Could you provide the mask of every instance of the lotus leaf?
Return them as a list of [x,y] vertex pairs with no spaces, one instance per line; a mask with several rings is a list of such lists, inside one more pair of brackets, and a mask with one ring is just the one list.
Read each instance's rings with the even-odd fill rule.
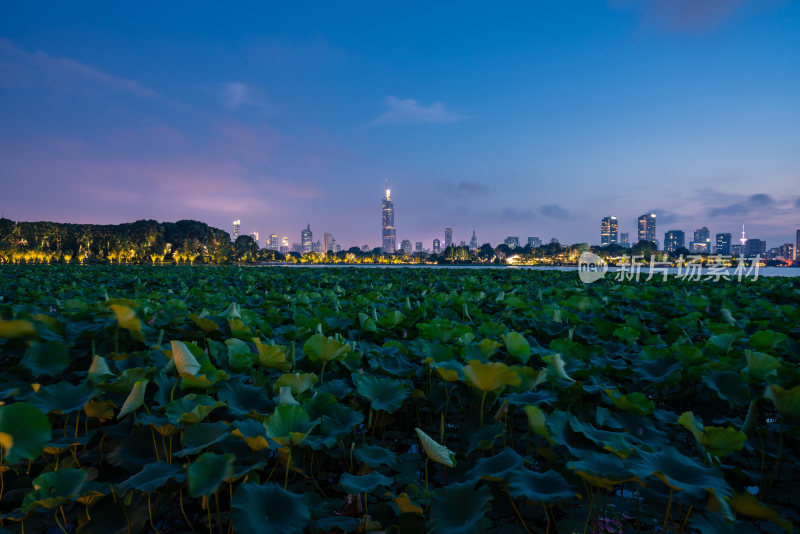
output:
[[429,532],[433,534],[481,534],[488,529],[490,522],[486,516],[492,496],[490,489],[485,485],[480,486],[476,491],[474,482],[468,482],[457,484],[450,484],[437,492],[431,504],[431,510],[428,522]]
[[192,497],[207,496],[212,495],[223,481],[232,478],[233,474],[233,463],[235,458],[235,454],[228,454],[220,455],[208,452],[197,458],[187,469],[187,481],[189,493]]
[[233,523],[238,532],[258,532],[264,534],[291,534],[303,531],[310,521],[310,513],[304,496],[283,490],[280,486],[273,482],[269,482],[263,485],[249,483],[241,484],[234,493],[231,506]]
[[25,402],[19,402],[7,405],[0,405],[0,445],[3,449],[5,462],[13,463],[25,458],[33,461],[40,455],[45,445],[51,439],[51,427],[47,416],[37,408]]

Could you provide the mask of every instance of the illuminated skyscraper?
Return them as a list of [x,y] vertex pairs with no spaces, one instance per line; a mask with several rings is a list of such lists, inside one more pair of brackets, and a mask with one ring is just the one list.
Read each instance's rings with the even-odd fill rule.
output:
[[290,251],[289,240],[288,236],[284,236],[282,239],[281,244],[279,251],[282,253],[286,254]]
[[445,249],[453,244],[452,239],[452,235],[453,233],[452,228],[449,227],[445,229]]
[[638,219],[638,241],[646,240],[656,243],[656,214],[651,212],[641,215]]
[[301,241],[302,253],[304,254],[312,252],[313,244],[313,236],[312,232],[310,228],[310,224],[308,224],[306,229],[301,231]]
[[679,230],[671,230],[665,233],[664,250],[671,253],[675,252],[677,249],[685,247],[685,235],[683,231]]
[[394,253],[396,249],[396,230],[394,224],[394,210],[390,195],[390,191],[387,180],[386,185],[385,196],[382,201],[382,251],[385,253]]
[[238,219],[233,221],[233,241],[236,241],[240,234],[240,219],[239,221]]
[[619,241],[618,236],[618,222],[616,216],[606,216],[601,221],[601,245],[604,246],[611,244],[618,244]]
[[[441,244],[440,239],[436,238],[433,240],[432,247],[432,252],[435,254],[439,254],[441,251]],[[800,232],[798,232],[799,237],[800,236]]]
[[717,233],[716,236],[716,246],[715,253],[721,255],[731,255],[731,237],[732,237],[730,233]]
[[475,230],[473,230],[472,238],[471,239],[469,243],[469,251],[473,251],[477,250],[478,246],[476,234]]
[[267,248],[271,250],[278,250],[279,246],[278,239],[278,234],[270,234],[269,237]]
[[411,254],[412,250],[412,246],[411,241],[406,239],[407,240],[402,240],[401,244],[401,248],[405,254]]

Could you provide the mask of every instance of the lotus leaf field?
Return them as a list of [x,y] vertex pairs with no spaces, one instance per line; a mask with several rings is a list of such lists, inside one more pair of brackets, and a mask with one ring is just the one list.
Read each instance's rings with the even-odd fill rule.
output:
[[440,533],[523,532],[787,532],[800,523],[800,277],[711,282],[668,281],[579,283],[576,273],[506,269],[421,269],[45,266],[0,267],[0,532],[134,533],[139,532],[279,533],[378,532]]

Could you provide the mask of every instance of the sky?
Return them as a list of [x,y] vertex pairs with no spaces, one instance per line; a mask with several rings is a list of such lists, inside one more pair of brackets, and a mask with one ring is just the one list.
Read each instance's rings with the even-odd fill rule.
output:
[[146,219],[165,221],[195,219],[232,232],[232,220],[240,218],[243,232],[276,233],[299,243],[301,229],[310,224],[316,240],[329,231],[342,246],[380,246],[381,204],[386,179],[392,192],[398,240],[422,241],[426,249],[451,226],[456,240],[499,243],[507,236],[557,238],[563,243],[600,242],[600,218],[613,214],[635,241],[637,216],[655,210],[658,240],[670,229],[739,233],[744,223],[748,236],[766,239],[768,248],[793,241],[800,222],[800,2],[788,0],[583,0],[572,2],[264,2],[227,4],[216,2],[3,2],[0,11],[0,211],[9,219],[109,224]]

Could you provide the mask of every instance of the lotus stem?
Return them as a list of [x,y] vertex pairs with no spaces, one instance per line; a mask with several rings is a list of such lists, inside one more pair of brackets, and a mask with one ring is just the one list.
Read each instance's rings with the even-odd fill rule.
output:
[[58,513],[61,508],[60,506],[59,509],[55,510],[54,513],[54,519],[58,527],[64,534],[68,534],[68,532],[65,527],[64,525],[63,527],[58,517]]
[[291,445],[290,445],[288,450],[289,450],[287,459],[286,464],[285,475],[284,488],[283,488],[285,491],[288,485],[288,480],[289,470],[291,462]]
[[426,513],[428,512],[429,506],[429,500],[428,477],[428,458],[426,455],[425,466],[425,487],[426,509]]
[[159,531],[155,526],[153,522],[152,512],[151,507],[151,498],[150,500],[151,495],[150,492],[147,492],[147,498],[148,516],[149,522],[151,527],[154,531],[157,534],[159,534]]
[[217,523],[219,534],[222,534],[222,528],[221,517],[219,497],[219,492],[217,489],[214,493],[215,498],[216,514]]
[[679,532],[682,533],[684,530],[686,526],[691,513],[693,509],[693,505],[690,505],[685,516],[680,528]]
[[324,381],[324,373],[327,362],[327,360],[323,360],[323,362],[320,377],[320,383],[321,385]]
[[670,520],[670,515],[671,507],[673,499],[673,491],[671,487],[670,489],[670,494],[664,520],[662,527],[662,531],[666,533],[666,528],[669,518]]
[[[546,534],[549,533],[551,524],[548,509],[545,503],[542,500],[541,504],[544,510],[546,517]],[[524,521],[523,524],[524,526]],[[527,531],[527,526],[526,529]]]
[[489,391],[484,391],[482,395],[480,409],[480,426],[483,427],[484,425],[484,411],[485,399],[488,392]]
[[[508,487],[506,483],[505,491],[508,497],[511,505],[514,511],[524,528],[527,534],[531,534],[530,530],[529,530],[516,505],[513,498],[508,491]],[[548,519],[547,528],[546,532],[549,532],[549,516]]]
[[179,490],[179,499],[180,509],[183,516],[187,524],[193,532],[196,532],[184,509],[182,497],[182,486]]
[[208,524],[208,528],[209,534],[213,534],[213,530],[212,523],[210,507],[211,506],[208,497],[204,496],[203,498],[205,502],[206,507]]

